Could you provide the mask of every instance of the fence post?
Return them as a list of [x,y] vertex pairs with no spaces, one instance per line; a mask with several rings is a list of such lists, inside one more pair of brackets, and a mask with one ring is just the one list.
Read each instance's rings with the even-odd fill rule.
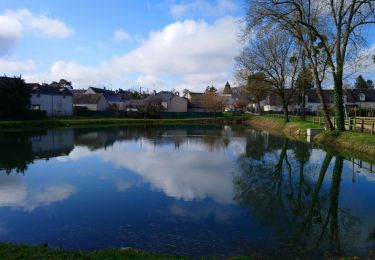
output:
[[361,132],[364,132],[364,119],[362,119],[361,122]]
[[373,119],[372,124],[371,134],[373,135],[374,134],[375,126],[375,122]]
[[353,131],[356,131],[356,117],[354,117],[353,122]]

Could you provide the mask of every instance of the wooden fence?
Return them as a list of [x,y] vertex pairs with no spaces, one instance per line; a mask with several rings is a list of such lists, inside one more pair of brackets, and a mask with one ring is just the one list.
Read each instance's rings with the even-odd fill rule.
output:
[[[345,119],[345,128],[348,130],[360,132],[365,132],[370,134],[375,135],[375,117],[349,117]],[[307,116],[305,117],[306,121],[314,123],[324,127],[325,123],[325,122],[323,117],[313,116]],[[283,115],[281,114],[267,114],[267,116],[274,117],[283,117]],[[289,115],[290,120],[291,119],[298,119],[301,117],[299,116],[293,115]],[[335,128],[336,126],[336,122],[335,117],[331,117],[331,121],[334,126]]]

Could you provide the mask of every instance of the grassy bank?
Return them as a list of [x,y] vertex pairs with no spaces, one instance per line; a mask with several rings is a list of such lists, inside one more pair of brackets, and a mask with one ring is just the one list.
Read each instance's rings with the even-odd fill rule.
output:
[[64,118],[60,117],[43,119],[44,120],[28,120],[0,121],[0,131],[13,131],[34,130],[50,128],[69,127],[103,126],[105,125],[109,126],[114,125],[118,126],[121,125],[154,125],[177,124],[232,124],[240,122],[247,117],[240,116],[238,117],[228,117],[206,118],[196,118],[174,119],[143,119],[121,118],[88,118],[72,117]]
[[[314,142],[325,147],[327,149],[346,156],[353,156],[370,161],[375,161],[375,136],[365,133],[347,131],[343,132],[333,131],[326,131],[314,137]],[[305,140],[306,136],[306,130],[309,128],[322,128],[317,124],[296,120],[287,123],[286,124],[282,118],[277,118],[262,116],[253,116],[246,122],[251,126],[256,128],[278,133],[283,134],[291,138]]]
[[271,132],[280,134],[284,134],[291,138],[298,139],[306,139],[306,133],[308,128],[317,128],[321,127],[317,124],[315,124],[298,120],[294,120],[286,124],[282,118],[278,118],[262,116],[251,116],[246,122],[253,127],[260,129],[264,129]]
[[134,249],[109,249],[94,251],[68,251],[60,249],[51,249],[45,246],[38,246],[36,247],[24,245],[4,244],[0,244],[0,254],[3,259],[191,259],[187,257],[170,256],[166,255],[153,253],[146,251]]
[[[0,255],[2,259],[99,259],[153,259],[178,260],[189,259],[218,259],[215,257],[198,257],[178,256],[174,256],[163,254],[159,254],[137,249],[128,248],[120,249],[107,249],[91,251],[71,251],[60,249],[52,249],[45,246],[35,246],[21,245],[2,243],[4,244],[0,244]],[[238,260],[253,259],[253,257],[238,256],[240,257],[230,257],[225,259],[232,260]]]
[[353,156],[353,153],[359,158],[367,160],[373,162],[375,161],[375,136],[370,134],[357,132],[347,131],[343,132],[333,131],[327,131],[314,137],[314,141],[327,147],[330,149],[339,150],[343,154],[347,156]]

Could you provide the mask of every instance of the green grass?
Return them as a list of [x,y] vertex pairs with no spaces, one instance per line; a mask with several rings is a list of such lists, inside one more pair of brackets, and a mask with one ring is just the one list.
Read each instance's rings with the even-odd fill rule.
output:
[[298,120],[294,120],[286,124],[293,127],[297,127],[302,130],[307,130],[309,128],[323,128],[318,124],[314,124],[316,123],[309,122]]
[[[316,136],[314,139],[315,142],[324,146],[328,150],[335,153],[339,153],[348,156],[353,156],[367,160],[375,161],[375,135],[371,135],[367,133],[363,133],[350,131],[341,132],[335,131],[326,131],[321,134]],[[316,124],[299,120],[294,118],[288,123],[284,122],[283,118],[279,117],[257,116],[253,116],[249,121],[250,125],[254,125],[263,129],[272,131],[276,129],[280,132],[282,132],[289,137],[302,140],[306,140],[306,130],[309,128],[323,128],[318,124]]]
[[333,150],[338,151],[343,154],[347,156],[352,156],[354,152],[356,157],[375,162],[375,136],[370,134],[350,131],[341,132],[337,131],[327,131],[323,133],[318,135],[314,139],[315,142],[322,144]]
[[31,130],[48,128],[63,127],[95,126],[110,125],[154,125],[177,124],[218,124],[235,122],[238,120],[242,120],[247,117],[241,116],[237,117],[233,116],[232,117],[200,118],[167,119],[144,119],[122,118],[95,118],[73,117],[61,117],[49,118],[38,120],[16,120],[0,121],[0,131],[27,130]]
[[[157,260],[161,259],[165,260],[202,259],[217,259],[214,257],[200,257],[178,256],[172,256],[163,254],[159,254],[137,249],[108,249],[93,251],[71,251],[60,249],[52,249],[45,246],[35,246],[21,245],[2,243],[4,244],[0,244],[0,253],[1,259],[99,259],[146,259]],[[240,256],[236,257],[226,258],[232,260],[239,260],[252,259],[251,257]]]
[[121,250],[117,249],[109,249],[94,251],[67,251],[60,249],[51,249],[45,246],[40,246],[36,247],[24,245],[4,244],[0,244],[0,254],[2,259],[190,259],[189,257],[185,257],[171,256],[160,254],[153,253],[146,251],[134,249]]

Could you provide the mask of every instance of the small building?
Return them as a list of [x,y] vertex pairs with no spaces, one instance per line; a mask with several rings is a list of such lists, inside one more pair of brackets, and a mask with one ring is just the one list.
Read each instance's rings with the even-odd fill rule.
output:
[[42,85],[35,83],[26,84],[32,88],[32,93],[30,103],[30,108],[35,110],[39,110],[46,111],[47,116],[69,116],[73,114],[73,96],[69,89],[64,87],[52,86],[46,84]]
[[204,93],[193,92],[189,92],[187,95],[188,103],[188,111],[191,112],[207,112],[207,109],[204,104]]
[[109,105],[109,104],[103,95],[104,94],[75,94],[73,97],[73,106],[77,108],[84,108],[91,111],[103,111],[108,109]]
[[188,101],[184,98],[181,97],[177,94],[172,92],[166,91],[162,91],[160,92],[149,96],[137,102],[135,101],[125,103],[128,105],[127,106],[133,105],[137,106],[144,106],[151,103],[159,103],[160,101],[160,104],[165,112],[187,112],[188,110]]
[[102,94],[110,106],[115,107],[119,110],[125,109],[124,108],[124,104],[120,97],[114,91],[103,88],[104,89],[92,87],[90,87],[86,90],[85,94]]

